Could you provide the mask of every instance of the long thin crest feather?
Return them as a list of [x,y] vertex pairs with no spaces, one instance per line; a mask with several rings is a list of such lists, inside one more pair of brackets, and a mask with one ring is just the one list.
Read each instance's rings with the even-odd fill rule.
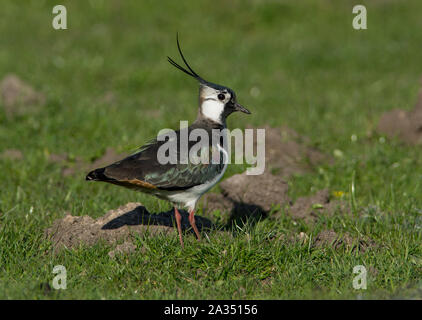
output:
[[183,72],[195,78],[197,78],[197,77],[182,67],[178,64],[172,59],[170,57],[166,57],[168,58],[168,62]]
[[186,60],[182,52],[181,47],[179,41],[178,34],[177,32],[176,37],[178,50],[182,59],[189,71],[175,62],[172,58],[168,57],[167,57],[170,64],[177,68],[183,72],[191,76],[201,82],[207,82],[195,72],[190,66]]
[[176,37],[178,49],[179,52],[183,61],[188,68],[192,73],[193,75],[199,79],[202,79],[190,66],[187,62],[182,52],[179,41],[178,34],[177,32]]

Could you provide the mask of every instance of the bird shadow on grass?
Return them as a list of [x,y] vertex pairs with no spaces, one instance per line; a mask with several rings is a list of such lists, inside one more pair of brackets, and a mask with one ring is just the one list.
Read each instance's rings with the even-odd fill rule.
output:
[[237,234],[239,230],[239,226],[241,230],[246,226],[252,228],[260,221],[267,218],[269,214],[261,206],[242,202],[233,201],[233,207],[230,213],[230,216],[226,224],[222,228],[226,231],[234,233],[232,234]]
[[[102,228],[104,230],[118,229],[126,225],[128,226],[145,225],[151,225],[171,227],[175,227],[174,209],[164,212],[153,214],[148,211],[144,206],[139,206],[134,209],[125,213],[118,217],[106,223]],[[200,216],[195,216],[195,220],[199,231],[206,230],[216,229],[216,227],[211,220]],[[187,211],[183,210],[179,210],[182,218],[181,225],[183,231],[190,229],[192,231],[188,218],[189,215]]]
[[[239,225],[242,229],[245,225],[252,227],[259,221],[266,218],[267,214],[260,206],[238,202],[234,202],[234,205],[230,213],[230,216],[227,223],[213,223],[210,219],[200,216],[195,216],[196,224],[200,232],[203,231],[218,230],[230,232],[236,234],[239,230]],[[151,225],[171,227],[176,227],[174,215],[174,209],[165,212],[155,213],[151,213],[143,206],[139,206],[134,209],[123,214],[111,220],[102,226],[102,230],[109,230],[118,229],[124,226]],[[188,219],[189,213],[184,210],[179,210],[182,217],[181,226],[183,231],[188,231],[193,232]]]

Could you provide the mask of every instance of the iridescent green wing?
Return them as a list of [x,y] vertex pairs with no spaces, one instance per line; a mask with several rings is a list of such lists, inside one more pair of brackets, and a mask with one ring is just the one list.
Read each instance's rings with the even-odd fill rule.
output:
[[161,189],[175,190],[180,189],[186,189],[209,182],[224,170],[223,155],[216,147],[209,146],[201,149],[202,153],[198,153],[196,156],[189,160],[187,164],[182,164],[168,165],[165,171],[158,170],[145,175],[145,180]]

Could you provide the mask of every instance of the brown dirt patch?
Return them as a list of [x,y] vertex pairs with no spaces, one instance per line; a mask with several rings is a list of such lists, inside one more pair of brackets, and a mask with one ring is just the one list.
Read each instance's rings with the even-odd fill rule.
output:
[[352,252],[358,251],[360,252],[364,252],[372,248],[376,247],[376,243],[372,239],[366,238],[368,239],[360,239],[352,238],[349,233],[345,233],[341,238],[335,231],[331,230],[326,230],[319,233],[316,237],[313,244],[314,247],[331,247],[337,250],[343,248],[347,250],[352,250]]
[[283,205],[288,203],[289,199],[287,195],[288,187],[287,183],[279,177],[270,174],[254,175],[248,175],[245,173],[234,175],[228,179],[224,180],[220,185],[223,195],[235,202],[247,204],[252,204],[260,207],[265,211],[269,212],[273,205]]
[[21,115],[37,109],[37,108],[45,103],[45,96],[41,93],[36,91],[29,85],[13,74],[9,74],[4,77],[0,84],[0,90],[2,99],[2,103],[7,117],[11,118],[15,115]]
[[210,213],[214,211],[219,211],[223,213],[231,212],[234,208],[234,202],[227,198],[223,195],[219,193],[213,193],[212,192],[205,194],[202,198],[202,203],[203,211],[206,213]]
[[[310,170],[314,166],[320,164],[324,161],[331,161],[332,159],[311,146],[309,139],[286,127],[278,128],[271,128],[267,126],[266,130],[267,170],[263,175],[250,176],[245,173],[235,175],[219,183],[223,194],[207,193],[202,199],[203,211],[206,215],[217,210],[223,213],[230,213],[228,220],[244,220],[246,217],[256,219],[267,216],[271,209],[278,206],[282,208],[290,207],[290,200],[287,194],[288,186],[283,179],[297,173],[303,173]],[[319,215],[322,211],[332,213],[338,205],[338,202],[331,202],[328,196],[328,191],[323,191],[310,198],[300,198],[290,209],[291,215],[296,218],[313,218]],[[118,160],[123,156],[115,154],[114,149],[108,149],[105,155],[100,159],[92,164],[87,170],[97,168]],[[279,168],[279,175],[271,175],[269,168]],[[68,175],[72,168],[64,172]]]
[[323,214],[331,216],[338,210],[342,212],[347,211],[347,207],[345,203],[341,201],[337,200],[331,200],[329,191],[327,189],[319,190],[316,194],[309,196],[301,197],[297,199],[293,205],[287,211],[293,218],[298,219],[304,219],[308,222],[312,221],[317,220],[319,216]]
[[313,195],[298,198],[293,204],[288,196],[288,185],[280,177],[269,174],[265,174],[257,176],[249,176],[244,173],[233,176],[223,181],[220,185],[222,194],[212,193],[205,194],[202,201],[203,212],[207,215],[217,210],[223,213],[230,213],[230,220],[234,219],[255,218],[266,217],[273,207],[279,207],[286,210],[280,210],[271,217],[278,218],[286,212],[294,219],[303,219],[307,222],[312,222],[318,219],[322,215],[326,215],[330,216],[338,212],[344,213],[348,211],[347,204],[343,201],[331,199],[329,191],[325,189],[319,191]]
[[[311,145],[310,139],[299,134],[294,130],[285,126],[278,128],[273,128],[268,126],[264,126],[265,132],[265,148],[266,152],[265,156],[266,164],[266,172],[271,172],[281,176],[284,178],[288,178],[296,174],[302,174],[311,171],[313,167],[314,167],[328,161],[330,164],[333,160],[330,156],[326,155]],[[256,153],[256,134],[254,140],[254,149]]]
[[[95,220],[89,216],[74,216],[67,214],[64,218],[56,220],[51,227],[45,230],[45,236],[52,241],[54,249],[73,248],[83,245],[92,246],[101,241],[109,244],[113,244],[120,241],[131,241],[135,235],[146,235],[155,236],[162,234],[174,233],[174,214],[173,210],[157,214],[151,214],[139,203],[129,203],[114,210],[110,210],[103,216]],[[199,230],[204,229],[210,229],[214,227],[211,221],[205,218],[197,216],[196,221]],[[184,211],[180,211],[182,218],[182,229],[186,230],[190,229],[190,225],[188,221],[188,213]],[[129,245],[121,246],[119,251],[126,250]]]
[[289,199],[287,195],[288,187],[287,183],[279,177],[267,173],[255,176],[244,173],[237,174],[223,181],[220,185],[222,190],[222,194],[209,193],[204,196],[202,201],[204,212],[209,213],[217,210],[231,214],[229,220],[244,220],[246,217],[254,219],[258,219],[261,217],[266,217],[272,208],[276,206],[284,207],[289,203]]
[[18,160],[22,160],[23,158],[23,154],[20,150],[14,149],[7,149],[0,153],[0,159]]
[[413,110],[409,111],[405,111],[400,109],[395,109],[383,114],[380,119],[377,130],[379,133],[384,134],[390,138],[398,137],[403,142],[410,145],[422,145],[422,90],[421,88],[417,102]]

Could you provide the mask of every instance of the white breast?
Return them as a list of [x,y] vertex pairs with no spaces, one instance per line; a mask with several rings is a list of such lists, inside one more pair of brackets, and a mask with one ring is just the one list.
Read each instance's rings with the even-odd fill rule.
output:
[[221,123],[221,115],[223,114],[224,108],[224,103],[214,100],[207,100],[202,103],[201,107],[201,111],[204,117],[218,123]]

